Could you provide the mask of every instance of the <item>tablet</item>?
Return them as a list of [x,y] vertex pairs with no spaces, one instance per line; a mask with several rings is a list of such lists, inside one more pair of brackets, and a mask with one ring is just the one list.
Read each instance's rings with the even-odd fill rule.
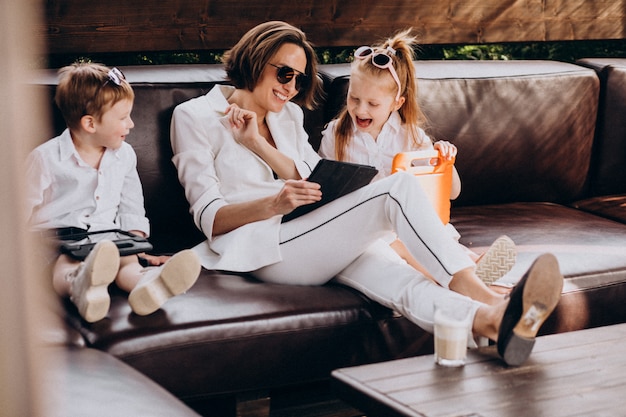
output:
[[370,183],[378,171],[375,167],[367,165],[337,161],[325,159],[321,159],[315,167],[307,180],[321,185],[322,199],[318,202],[297,207],[291,212],[283,216],[282,223],[287,222],[312,211],[342,196],[352,192]]
[[121,257],[150,251],[153,247],[146,238],[118,229],[110,229],[101,231],[76,233],[59,237],[60,252],[79,260],[84,260],[97,242],[106,239],[110,240],[117,245]]

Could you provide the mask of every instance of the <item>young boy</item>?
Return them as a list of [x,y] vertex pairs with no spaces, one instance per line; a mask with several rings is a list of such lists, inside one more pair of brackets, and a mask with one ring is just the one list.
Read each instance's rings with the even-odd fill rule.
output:
[[[134,91],[119,70],[92,63],[83,63],[61,68],[55,100],[67,124],[67,129],[60,135],[39,146],[30,153],[27,162],[28,193],[27,200],[30,225],[35,230],[61,234],[74,229],[90,231],[122,229],[144,237],[149,235],[149,223],[145,215],[142,188],[136,168],[136,154],[124,138],[135,125],[130,116],[134,99]],[[122,289],[129,292],[129,303],[135,313],[146,315],[158,310],[170,297],[186,292],[197,280],[201,266],[194,251],[184,250],[170,257],[145,257],[153,267],[145,268],[140,264],[137,255],[120,256],[116,245],[111,240],[100,240],[83,262],[56,251],[52,272],[54,289],[60,296],[69,296],[83,318],[89,322],[95,322],[107,316],[110,304],[108,285],[114,281]]]

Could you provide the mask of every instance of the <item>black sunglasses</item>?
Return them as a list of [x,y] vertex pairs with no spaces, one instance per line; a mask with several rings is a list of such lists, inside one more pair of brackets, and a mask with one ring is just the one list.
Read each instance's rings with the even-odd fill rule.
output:
[[277,70],[277,80],[282,84],[286,84],[290,82],[295,76],[296,81],[295,86],[297,90],[301,90],[307,84],[308,80],[308,76],[305,74],[288,66],[278,66],[270,63],[269,65],[274,66]]

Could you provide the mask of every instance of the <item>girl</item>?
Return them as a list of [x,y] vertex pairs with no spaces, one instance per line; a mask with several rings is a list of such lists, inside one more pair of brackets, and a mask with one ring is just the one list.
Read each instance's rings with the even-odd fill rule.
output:
[[[444,141],[433,143],[421,127],[425,122],[425,117],[418,104],[416,76],[413,63],[415,38],[410,36],[410,29],[399,33],[382,44],[371,47],[363,46],[355,51],[350,77],[346,106],[337,118],[329,123],[324,132],[319,154],[325,158],[375,166],[380,171],[375,180],[391,175],[393,157],[400,152],[434,149],[444,158],[450,160],[456,156],[457,148],[451,143]],[[472,260],[477,263],[477,274],[486,284],[490,284],[508,272],[515,262],[515,248],[513,242],[505,235],[495,241],[485,254],[479,255],[467,248],[463,247]],[[401,257],[414,267],[424,272],[400,240],[392,240],[391,245]],[[461,184],[458,172],[453,167],[453,179],[450,199],[454,200],[460,194]],[[456,240],[461,237],[451,224],[447,228]]]

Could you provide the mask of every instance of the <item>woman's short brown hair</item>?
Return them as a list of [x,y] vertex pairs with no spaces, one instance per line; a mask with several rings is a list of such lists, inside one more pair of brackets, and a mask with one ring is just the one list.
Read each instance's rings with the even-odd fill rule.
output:
[[129,83],[123,77],[116,77],[107,66],[95,63],[76,63],[59,69],[59,83],[56,89],[55,101],[61,112],[69,129],[75,129],[79,127],[81,118],[87,114],[99,119],[105,111],[123,99],[134,100],[134,93]]
[[252,91],[255,87],[265,67],[283,44],[291,43],[301,47],[305,51],[307,62],[305,72],[308,77],[309,82],[303,86],[293,101],[311,110],[316,105],[322,90],[322,83],[317,73],[317,57],[313,48],[302,31],[287,23],[280,21],[270,21],[258,25],[247,32],[234,47],[225,53],[222,59],[229,81],[237,88]]

